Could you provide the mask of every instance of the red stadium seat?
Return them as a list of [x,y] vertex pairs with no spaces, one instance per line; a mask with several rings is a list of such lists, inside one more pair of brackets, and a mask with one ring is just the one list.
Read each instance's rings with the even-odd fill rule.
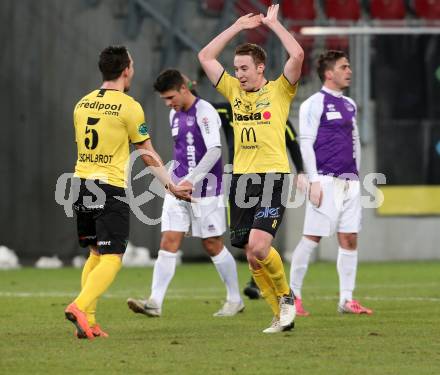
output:
[[[251,0],[236,0],[235,5],[237,11],[239,15],[242,15],[250,13],[258,14],[261,13],[266,13],[264,12],[263,12],[259,9],[255,7]],[[272,4],[272,0],[259,0],[255,2],[262,4],[261,5],[261,9],[265,9]]]
[[[257,14],[262,13],[262,9],[266,10],[268,6],[272,4],[272,0],[261,0],[257,1],[261,4],[261,9],[256,8],[253,3],[249,0],[237,0],[235,3],[235,7],[237,12],[239,16],[251,13]],[[245,30],[246,40],[250,43],[261,44],[265,44],[268,38],[269,32],[269,28],[261,26],[254,30]]]
[[[359,0],[325,0],[325,13],[328,18],[339,21],[358,21],[361,16],[361,9]],[[342,51],[348,52],[349,46],[349,38],[347,37],[330,36],[326,38],[326,48],[329,49],[344,50]]]
[[338,36],[328,36],[325,41],[326,49],[331,50],[341,50],[348,53],[349,49],[349,39],[348,37]]
[[325,13],[328,18],[338,20],[349,20],[356,21],[360,19],[361,14],[361,10],[359,0],[325,0]]
[[267,42],[270,30],[266,27],[265,26],[261,26],[256,29],[250,30],[245,30],[244,33],[246,37],[246,41],[250,43],[258,44],[259,45],[263,45]]
[[414,3],[415,11],[418,17],[428,20],[440,20],[440,0],[414,0]]
[[316,20],[316,11],[315,7],[314,0],[284,0],[281,4],[281,10],[283,15],[285,19],[290,20]]
[[201,7],[205,13],[206,12],[209,15],[217,16],[220,15],[223,9],[225,4],[225,0],[201,0]]
[[302,26],[313,26],[316,18],[316,12],[314,0],[284,0],[281,4],[281,8],[284,18],[292,23],[290,29],[295,35],[295,37],[302,47],[304,51],[304,59],[302,67],[302,76],[305,77],[309,76],[311,72],[312,62],[312,56],[315,40],[314,36],[307,36],[299,34],[299,32]]
[[371,17],[375,19],[386,20],[400,20],[405,18],[406,13],[405,4],[404,0],[370,0],[370,11]]

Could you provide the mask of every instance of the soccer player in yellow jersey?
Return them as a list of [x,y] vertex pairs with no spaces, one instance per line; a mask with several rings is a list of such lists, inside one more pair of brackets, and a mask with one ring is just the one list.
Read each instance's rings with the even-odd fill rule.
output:
[[[274,315],[271,325],[262,332],[273,333],[293,329],[295,315],[294,296],[287,282],[281,257],[271,243],[281,222],[285,207],[286,196],[282,194],[284,177],[290,172],[286,150],[285,137],[285,128],[291,102],[296,94],[304,53],[300,45],[278,20],[279,5],[270,5],[265,16],[249,14],[241,17],[231,26],[221,33],[199,52],[199,60],[208,77],[220,93],[228,99],[231,104],[234,116],[233,122],[235,149],[230,197],[231,207],[231,242],[234,246],[244,248],[253,277],[260,289],[263,297],[271,307]],[[217,58],[228,42],[242,30],[255,28],[264,24],[275,33],[288,53],[288,58],[282,74],[274,81],[268,81],[264,76],[266,53],[260,46],[247,43],[236,48],[234,60],[235,78],[228,74]]]
[[153,148],[142,108],[139,103],[124,93],[129,90],[134,71],[133,62],[126,48],[122,46],[110,46],[102,51],[99,58],[99,66],[103,79],[103,85],[82,98],[74,108],[75,139],[77,144],[78,156],[75,171],[79,187],[78,198],[74,204],[76,214],[79,242],[82,247],[89,247],[90,254],[84,266],[81,278],[81,292],[77,297],[65,310],[65,317],[76,326],[76,337],[92,339],[97,336],[108,337],[96,322],[95,313],[98,299],[112,283],[121,266],[121,261],[127,245],[129,232],[129,205],[121,198],[125,198],[126,168],[129,158],[129,142],[133,143],[141,152],[144,163],[153,168],[156,175],[169,191],[179,199],[190,200],[190,192],[188,188],[178,187],[172,183],[159,156]]

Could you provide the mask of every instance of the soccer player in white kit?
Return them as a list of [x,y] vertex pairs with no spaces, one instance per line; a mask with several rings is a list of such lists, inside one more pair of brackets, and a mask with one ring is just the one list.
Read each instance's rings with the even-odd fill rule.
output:
[[357,108],[355,102],[350,98],[343,95],[343,90],[349,87],[352,73],[347,55],[341,51],[328,51],[319,57],[317,72],[323,84],[321,90],[304,101],[300,107],[299,123],[301,152],[310,183],[306,208],[303,236],[293,253],[290,275],[290,285],[296,297],[297,315],[308,317],[309,313],[303,308],[301,289],[311,255],[321,239],[332,235],[336,232],[339,244],[337,263],[340,294],[338,308],[339,313],[372,314],[372,310],[365,307],[353,299],[358,259],[357,238],[361,225],[361,208],[359,174],[361,155],[361,150],[356,119]]
[[176,199],[168,193],[165,197],[162,211],[161,224],[162,234],[160,248],[154,267],[151,294],[147,300],[137,300],[130,297],[127,301],[129,308],[135,312],[155,317],[160,316],[166,291],[175,273],[177,252],[185,234],[191,230],[192,235],[201,238],[204,249],[210,256],[226,288],[227,293],[225,305],[213,316],[233,316],[245,309],[239,290],[236,262],[232,255],[224,245],[222,236],[226,229],[225,206],[223,202],[222,181],[223,166],[221,157],[220,118],[215,108],[208,102],[192,94],[180,72],[171,68],[161,73],[153,86],[170,109],[170,126],[174,144],[174,164],[172,168],[172,180],[176,185],[192,188],[194,202],[187,202]]

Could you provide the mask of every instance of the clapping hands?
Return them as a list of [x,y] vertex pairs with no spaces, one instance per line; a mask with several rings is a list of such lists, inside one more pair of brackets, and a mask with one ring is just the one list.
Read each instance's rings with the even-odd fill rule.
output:
[[266,26],[270,27],[277,22],[278,22],[278,20],[277,15],[278,17],[279,4],[275,4],[277,5],[272,5],[268,7],[268,8],[266,16],[260,15],[262,24],[266,25]]
[[241,30],[250,29],[255,28],[264,24],[269,27],[278,22],[277,15],[278,17],[279,4],[269,6],[265,17],[263,14],[256,14],[250,13],[243,16],[238,19],[235,24],[240,27]]

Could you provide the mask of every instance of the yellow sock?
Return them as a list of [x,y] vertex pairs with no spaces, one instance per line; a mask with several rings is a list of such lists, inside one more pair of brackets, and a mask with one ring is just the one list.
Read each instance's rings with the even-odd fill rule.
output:
[[277,296],[280,297],[284,295],[288,295],[290,291],[290,288],[287,282],[281,257],[275,248],[271,247],[268,255],[265,259],[261,260],[256,259],[265,271],[266,275],[270,278],[273,283],[275,290]]
[[[99,264],[100,259],[100,255],[91,252],[85,264],[84,265],[81,277],[81,288],[83,289],[86,283],[88,276],[93,269]],[[88,322],[90,326],[94,326],[96,324],[96,320],[95,316],[96,310],[97,300],[94,300],[88,307],[85,311],[86,313]]]
[[274,316],[279,317],[279,303],[272,280],[267,276],[263,268],[256,270],[251,269],[252,275],[255,282],[259,288],[262,296],[272,309]]
[[85,311],[87,318],[88,323],[90,327],[92,327],[96,325],[96,313],[97,303],[97,299],[93,300],[95,301],[92,301]]
[[86,311],[93,301],[94,301],[107,290],[112,283],[122,264],[121,259],[118,255],[108,254],[104,255],[101,255],[99,264],[89,273],[85,284],[78,297],[73,301],[81,311]]

